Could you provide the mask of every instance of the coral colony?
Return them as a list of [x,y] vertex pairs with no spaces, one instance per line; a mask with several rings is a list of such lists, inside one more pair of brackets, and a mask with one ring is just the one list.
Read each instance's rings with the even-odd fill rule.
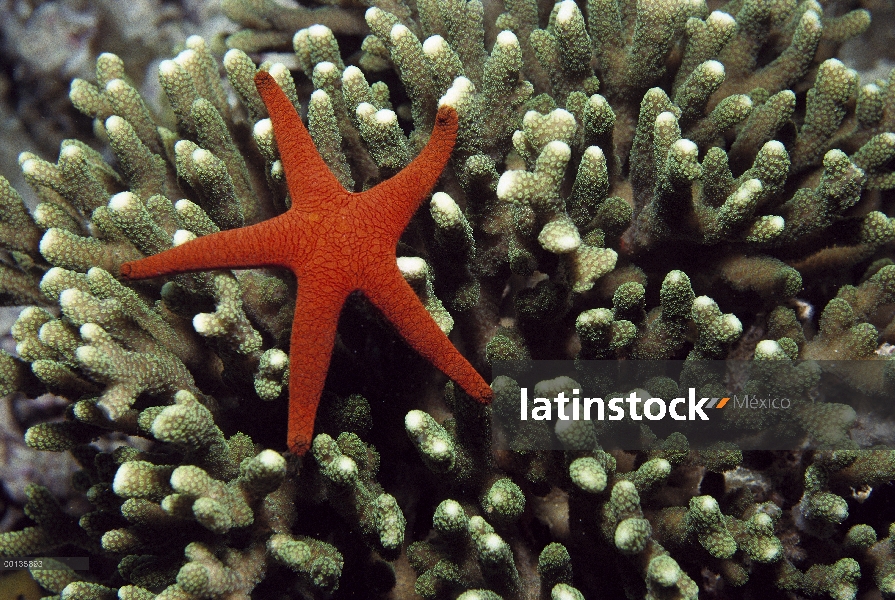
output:
[[[90,507],[74,514],[41,485],[26,487],[25,521],[0,536],[0,558],[41,558],[29,571],[49,599],[81,600],[354,598],[503,599],[895,598],[895,457],[890,422],[824,397],[825,361],[855,361],[837,374],[845,387],[883,402],[895,393],[888,352],[895,339],[895,204],[895,76],[867,82],[833,56],[840,44],[866,30],[871,16],[848,1],[742,0],[708,5],[702,0],[591,0],[587,2],[408,0],[287,7],[266,1],[224,0],[224,10],[242,28],[229,37],[222,63],[198,36],[157,70],[165,108],[156,115],[129,81],[126,65],[112,53],[98,56],[95,81],[73,80],[69,99],[95,123],[96,141],[65,140],[55,164],[23,151],[20,168],[40,202],[32,211],[0,176],[0,300],[24,307],[13,327],[16,354],[0,353],[0,392],[22,399],[51,394],[69,402],[63,418],[31,425],[24,436],[30,448],[73,455],[78,467],[71,479]],[[690,380],[654,375],[633,392],[560,376],[529,387],[513,371],[492,375],[500,364],[533,358],[636,364],[675,359]],[[783,452],[752,451],[731,442],[699,447],[687,429],[666,433],[658,425],[692,426],[734,415],[754,430],[801,432],[812,440]],[[751,366],[752,378],[733,389],[700,373],[702,361],[735,359]],[[638,450],[609,447],[606,436],[625,422],[638,428]],[[266,58],[291,47],[297,72]],[[87,557],[89,570],[75,570],[49,557]],[[538,408],[560,416],[553,425],[536,417]],[[593,418],[563,420],[578,408]]]

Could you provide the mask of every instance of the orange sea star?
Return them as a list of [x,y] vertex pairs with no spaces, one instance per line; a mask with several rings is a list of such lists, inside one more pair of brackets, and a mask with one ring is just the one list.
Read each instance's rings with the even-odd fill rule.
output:
[[291,337],[290,360],[288,447],[294,454],[303,455],[310,445],[317,408],[329,365],[340,310],[349,294],[359,289],[397,329],[410,345],[479,402],[489,402],[493,396],[490,387],[443,333],[398,270],[395,253],[398,240],[418,207],[434,186],[452,152],[458,128],[457,111],[446,105],[439,108],[430,140],[416,158],[395,176],[364,192],[355,194],[344,189],[327,167],[293,106],[268,72],[258,72],[254,82],[269,112],[292,200],[291,208],[281,215],[253,225],[206,235],[147,258],[122,264],[121,275],[130,280],[211,269],[275,266],[288,268],[298,277],[298,291]]

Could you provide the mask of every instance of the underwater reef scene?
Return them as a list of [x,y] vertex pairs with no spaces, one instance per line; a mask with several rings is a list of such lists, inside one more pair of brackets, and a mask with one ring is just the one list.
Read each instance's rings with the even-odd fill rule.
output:
[[[0,176],[0,303],[21,308],[11,328],[14,346],[0,352],[0,454],[32,471],[1,482],[0,559],[37,560],[11,577],[0,571],[0,595],[77,600],[358,598],[433,599],[879,599],[895,597],[895,422],[874,412],[895,397],[895,72],[867,81],[834,56],[871,25],[871,13],[853,0],[561,0],[328,0],[312,7],[270,0],[222,0],[233,26],[221,39],[190,36],[158,69],[158,98],[150,98],[120,53],[98,55],[94,76],[71,81],[69,102],[93,124],[93,138],[63,140],[55,163],[23,148],[18,160],[35,206]],[[416,185],[420,207],[407,226],[391,211],[344,213],[360,230],[389,227],[398,231],[394,288],[415,291],[428,343],[450,334],[450,344],[427,354],[405,318],[384,300],[346,293],[338,319],[313,312],[336,274],[305,287],[285,268],[183,271],[137,280],[132,262],[282,216],[294,205],[308,224],[324,218],[306,202],[339,188],[388,203],[394,191]],[[731,396],[810,398],[782,420],[769,411],[746,412],[749,428],[803,432],[788,449],[758,450],[724,441],[703,448],[685,434],[634,421],[637,449],[610,447],[602,437],[612,424],[517,422],[522,389],[511,365],[549,360],[631,365],[677,360],[681,379],[656,373],[642,385],[648,396]],[[325,274],[359,246],[342,225],[285,231],[332,254],[314,266]],[[275,139],[290,103],[302,117],[330,176],[295,158],[300,136]],[[534,384],[530,394],[554,398],[597,383],[558,377]],[[314,419],[309,447],[287,443],[287,421]],[[323,393],[289,396],[291,380],[319,378]],[[722,379],[702,368],[709,361],[746,366]],[[494,390],[470,397],[476,370]],[[444,169],[426,154],[435,146],[451,154]],[[837,401],[852,394],[872,399],[853,409]],[[632,391],[603,389],[606,399]]]

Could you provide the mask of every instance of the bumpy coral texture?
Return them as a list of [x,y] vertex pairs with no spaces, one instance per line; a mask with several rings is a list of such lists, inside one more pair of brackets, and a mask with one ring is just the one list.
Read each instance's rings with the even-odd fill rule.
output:
[[[850,598],[895,596],[895,516],[890,509],[895,452],[856,444],[848,434],[867,419],[832,402],[787,417],[822,445],[817,451],[744,452],[731,443],[695,451],[679,432],[660,439],[644,426],[640,452],[601,450],[599,429],[582,425],[554,431],[566,451],[543,450],[551,432],[531,421],[492,437],[491,416],[518,412],[519,383],[505,376],[492,381],[494,406],[479,404],[405,346],[377,309],[358,294],[346,298],[307,455],[292,457],[285,446],[286,396],[298,349],[328,344],[291,324],[303,294],[301,280],[277,269],[217,270],[129,282],[121,265],[280,217],[305,201],[291,182],[296,169],[253,81],[264,70],[307,119],[310,136],[339,188],[367,198],[425,149],[443,102],[457,111],[456,144],[434,192],[397,241],[395,265],[432,319],[478,371],[505,359],[751,359],[758,368],[744,391],[756,394],[806,392],[819,377],[799,359],[886,361],[895,338],[892,191],[895,187],[895,71],[885,80],[865,81],[833,56],[839,43],[864,31],[871,17],[848,2],[737,0],[718,6],[686,0],[507,1],[501,6],[472,1],[379,1],[364,12],[349,2],[287,8],[268,1],[227,0],[225,10],[240,26],[220,67],[204,40],[192,36],[179,56],[158,66],[167,114],[152,114],[116,55],[99,56],[95,82],[72,81],[70,99],[94,123],[99,145],[66,139],[55,164],[23,152],[20,168],[41,202],[32,212],[0,177],[0,296],[7,305],[27,305],[13,327],[16,354],[0,353],[0,391],[33,398],[49,392],[70,402],[62,419],[30,426],[24,441],[33,448],[71,454],[80,466],[73,479],[92,507],[86,514],[69,514],[44,487],[29,485],[23,526],[0,534],[0,555],[90,556],[91,572],[37,568],[31,575],[52,597],[78,600],[326,597],[459,598]],[[892,397],[890,369],[841,373],[844,383],[881,398]],[[291,42],[300,73],[263,59]],[[678,381],[658,376],[644,384],[656,395],[677,394]],[[579,383],[563,378],[539,384],[546,395],[570,390]],[[358,251],[338,236],[320,241],[333,254]],[[757,413],[751,428],[776,426]],[[115,450],[94,441],[124,440]]]

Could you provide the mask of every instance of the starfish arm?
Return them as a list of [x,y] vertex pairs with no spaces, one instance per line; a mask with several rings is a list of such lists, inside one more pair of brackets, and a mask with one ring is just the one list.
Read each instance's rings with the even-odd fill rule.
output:
[[321,282],[303,278],[299,282],[290,346],[289,404],[287,444],[291,452],[299,456],[304,455],[310,447],[313,435],[316,414],[328,370],[340,312],[348,293]]
[[312,209],[315,203],[308,200],[314,199],[317,203],[345,193],[344,189],[332,173],[317,150],[310,135],[295,108],[270,74],[264,71],[259,71],[254,78],[257,89],[269,113],[293,205]]
[[364,195],[369,198],[369,208],[377,213],[376,221],[391,229],[392,233],[397,237],[401,234],[424,199],[432,190],[448,161],[455,144],[458,128],[458,118],[456,110],[449,106],[442,106],[438,111],[433,131],[426,145],[416,158],[397,174],[367,191]]
[[273,219],[261,223],[246,227],[218,232],[194,239],[157,254],[135,261],[124,263],[119,271],[124,278],[135,280],[181,273],[215,269],[238,268],[244,269],[267,266],[289,266],[283,251],[284,244],[281,240],[284,228],[277,223],[277,219]]
[[397,329],[410,346],[456,383],[468,394],[482,403],[489,403],[494,395],[491,388],[467,360],[458,351],[432,318],[408,283],[404,280],[396,266],[389,273],[381,274],[373,281],[361,288],[367,297]]

